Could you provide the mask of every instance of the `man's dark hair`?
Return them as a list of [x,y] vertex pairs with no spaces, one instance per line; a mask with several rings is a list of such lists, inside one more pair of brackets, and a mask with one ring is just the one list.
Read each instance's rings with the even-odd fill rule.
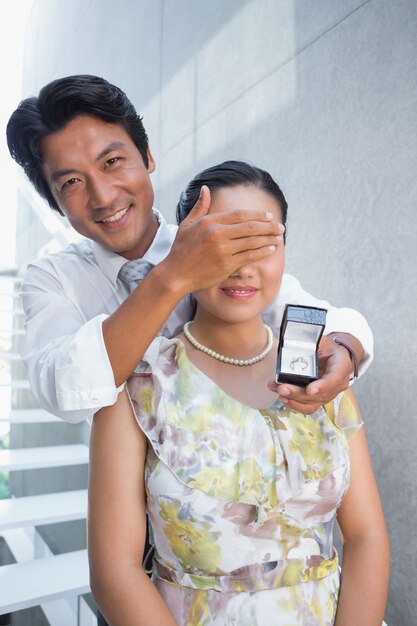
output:
[[281,210],[282,216],[282,223],[286,225],[287,211],[288,206],[282,191],[279,186],[268,172],[259,168],[242,161],[229,160],[209,168],[196,175],[188,185],[186,189],[181,195],[176,209],[177,223],[181,223],[187,216],[197,201],[200,193],[201,187],[204,185],[208,186],[212,195],[218,190],[222,188],[237,186],[241,185],[254,186],[264,191],[272,196],[276,201]]
[[93,75],[74,75],[52,81],[40,90],[38,97],[29,97],[22,101],[11,116],[7,126],[7,140],[10,153],[17,163],[22,166],[27,176],[41,196],[46,199],[52,208],[59,211],[59,208],[42,173],[41,139],[64,128],[70,121],[80,114],[88,114],[110,123],[118,123],[125,129],[138,149],[147,168],[148,164],[148,138],[140,117],[124,92],[104,79]]

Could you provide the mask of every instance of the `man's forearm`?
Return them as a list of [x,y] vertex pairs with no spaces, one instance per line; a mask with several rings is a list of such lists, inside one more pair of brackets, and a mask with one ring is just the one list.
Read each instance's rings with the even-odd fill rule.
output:
[[357,338],[350,334],[346,333],[338,333],[334,332],[327,335],[334,340],[333,341],[339,345],[343,346],[348,352],[350,356],[352,363],[352,372],[356,377],[358,374],[359,364],[363,356],[364,352],[363,347],[361,343]]
[[181,283],[168,280],[160,266],[156,266],[118,309],[103,322],[103,336],[105,345],[114,375],[115,383],[117,387],[124,383],[138,364],[149,346],[179,301],[187,294]]
[[[331,307],[328,311],[326,325],[325,334],[332,337],[336,335],[342,337],[342,333],[345,338],[347,343],[352,347],[359,361],[359,375],[363,374],[369,366],[373,358],[373,339],[372,332],[364,316],[354,309],[348,308],[339,308]],[[355,339],[358,343],[352,341]]]

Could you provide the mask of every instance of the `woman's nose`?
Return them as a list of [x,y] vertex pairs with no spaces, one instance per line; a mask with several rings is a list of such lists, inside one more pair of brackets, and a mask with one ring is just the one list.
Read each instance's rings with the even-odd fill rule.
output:
[[253,264],[247,264],[236,269],[230,276],[232,278],[240,279],[252,277],[255,273],[255,269]]

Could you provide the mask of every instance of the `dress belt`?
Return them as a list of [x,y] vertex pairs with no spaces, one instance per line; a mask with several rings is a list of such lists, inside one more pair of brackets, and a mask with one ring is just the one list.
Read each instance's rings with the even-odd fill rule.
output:
[[324,578],[336,571],[338,567],[338,556],[335,550],[333,559],[326,559],[317,554],[305,559],[292,559],[252,564],[223,575],[217,575],[194,574],[175,570],[154,559],[153,568],[153,574],[160,579],[172,584],[196,589],[213,590],[221,592],[248,592],[275,589],[294,585],[301,583]]

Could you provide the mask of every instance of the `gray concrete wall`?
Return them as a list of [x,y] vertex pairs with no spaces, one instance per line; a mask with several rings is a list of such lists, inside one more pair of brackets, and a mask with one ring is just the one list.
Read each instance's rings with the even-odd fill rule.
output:
[[417,423],[413,389],[417,386],[417,333],[414,310],[417,299],[416,127],[417,117],[417,5],[415,0],[217,0],[126,0],[116,3],[105,0],[35,0],[28,31],[24,83],[25,96],[36,92],[47,81],[71,73],[96,73],[123,87],[142,113],[159,169],[154,175],[157,205],[171,219],[179,193],[191,176],[203,167],[227,158],[245,159],[270,170],[283,187],[289,201],[288,268],[311,291],[340,305],[349,304],[365,313],[374,331],[377,352],[372,370],[355,387],[364,412],[372,455],[391,537],[392,553],[392,577],[387,619],[391,626],[415,626],[417,611],[415,588],[417,554],[416,481],[417,467],[415,449]]

